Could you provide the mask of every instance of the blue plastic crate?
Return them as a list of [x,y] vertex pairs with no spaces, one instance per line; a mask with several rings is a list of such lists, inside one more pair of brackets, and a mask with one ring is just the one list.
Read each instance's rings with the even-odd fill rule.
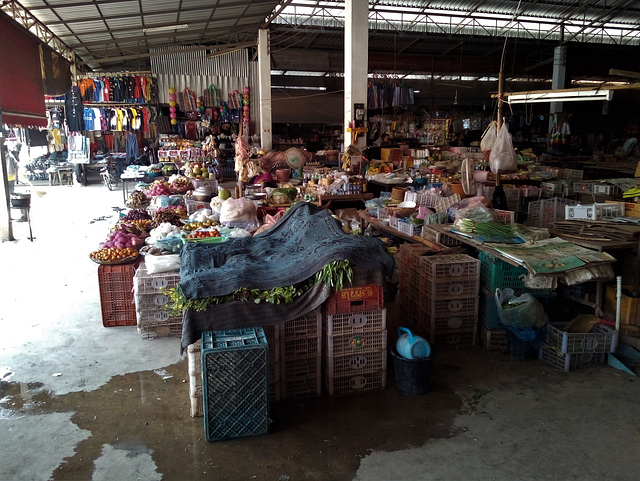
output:
[[217,441],[269,433],[269,348],[264,331],[261,327],[250,328],[203,332],[201,340],[202,350],[203,400],[205,433],[207,441]]

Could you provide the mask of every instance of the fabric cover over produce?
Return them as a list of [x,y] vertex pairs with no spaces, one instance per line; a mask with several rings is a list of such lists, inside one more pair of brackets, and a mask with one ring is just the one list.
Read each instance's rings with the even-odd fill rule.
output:
[[[345,234],[341,225],[329,212],[309,203],[296,203],[269,231],[249,238],[230,239],[221,244],[187,243],[182,253],[181,276],[180,286],[186,298],[193,299],[227,295],[240,288],[267,290],[299,283],[307,279],[333,261],[347,259],[354,265],[354,285],[369,283],[383,284],[385,277],[391,278],[395,263],[379,239]],[[202,313],[188,308],[183,315],[182,349],[197,341],[201,333],[206,330],[269,325],[301,316],[321,305],[332,292],[331,287],[316,285],[294,302],[287,304],[256,303],[239,301],[211,306]]]

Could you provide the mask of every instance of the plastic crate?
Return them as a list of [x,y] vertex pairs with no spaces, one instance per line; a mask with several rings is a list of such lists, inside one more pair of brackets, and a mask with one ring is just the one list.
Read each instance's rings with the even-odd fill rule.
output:
[[479,278],[473,280],[459,279],[449,279],[445,277],[441,279],[421,277],[420,282],[421,289],[428,298],[435,299],[449,299],[475,297],[478,295],[480,284]]
[[343,335],[327,336],[327,357],[344,356],[370,352],[375,352],[387,349],[387,329],[373,332],[368,332],[347,334]]
[[139,261],[133,264],[111,265],[98,265],[98,280],[103,327],[124,326],[135,326],[137,323],[133,290],[133,280]]
[[516,212],[520,210],[521,199],[522,195],[522,189],[516,187],[512,188],[504,187],[504,191],[507,203],[508,210]]
[[389,226],[396,229],[398,228],[398,218],[394,215],[390,215],[389,218]]
[[300,399],[317,397],[321,395],[321,354],[317,352],[317,355],[304,358],[286,359],[281,361],[281,395],[282,399]]
[[328,336],[341,335],[348,335],[356,333],[371,332],[380,331],[386,329],[386,321],[387,309],[380,309],[338,314],[327,314],[326,328]]
[[460,201],[461,199],[460,195],[456,193],[448,197],[444,197],[436,203],[435,211],[439,213],[443,213],[447,211],[450,206]]
[[488,350],[497,350],[502,351],[506,349],[507,345],[507,334],[505,329],[489,329],[481,322],[479,322],[479,327],[478,338],[481,346]]
[[177,322],[182,322],[182,316],[171,316],[168,310],[161,308],[154,308],[156,309],[137,310],[136,313],[138,327],[150,325],[159,325]]
[[432,334],[452,333],[469,331],[475,329],[477,322],[477,314],[474,312],[473,314],[469,313],[455,314],[444,314],[433,316],[428,313],[420,313],[418,316],[418,328],[420,332],[424,332]]
[[165,294],[159,293],[151,293],[149,294],[135,294],[134,297],[136,308],[137,311],[142,312],[149,310],[157,310],[169,304],[170,300],[169,296]]
[[203,332],[201,340],[205,434],[207,441],[216,441],[269,433],[269,348],[264,331],[261,327],[250,328]]
[[593,193],[593,186],[594,184],[590,182],[577,182],[572,184],[573,193],[579,193],[588,194]]
[[510,225],[515,223],[515,211],[492,209],[493,214],[496,216],[498,223],[505,225]]
[[527,269],[523,267],[516,267],[490,254],[483,251],[479,251],[478,255],[481,265],[480,273],[481,279],[481,288],[491,292],[495,292],[496,288],[512,288],[516,294],[526,293],[548,293],[548,290],[540,290],[530,289],[526,287],[524,278],[528,273]]
[[554,222],[565,220],[565,206],[570,205],[576,205],[577,201],[555,197],[548,199],[543,199],[539,201],[534,201],[529,203],[528,208],[526,225],[536,227],[547,227]]
[[283,341],[287,341],[297,339],[303,339],[318,338],[322,336],[322,314],[320,309],[315,309],[303,315],[289,321],[286,321],[280,324],[280,336]]
[[353,374],[345,376],[333,378],[327,375],[325,379],[326,390],[330,396],[335,396],[357,394],[371,391],[382,390],[386,388],[386,383],[387,371],[386,369],[375,372]]
[[428,339],[431,344],[440,350],[451,349],[455,349],[475,346],[476,342],[477,329],[473,329],[473,330],[450,333],[433,333],[429,334]]
[[472,257],[465,254],[452,254],[450,255],[444,255],[424,256],[419,258],[419,265],[422,275],[432,280],[440,282],[471,280],[473,281],[479,279],[480,273],[480,261]]
[[599,365],[604,363],[606,354],[602,353],[565,354],[563,354],[554,348],[544,346],[540,349],[539,358],[542,361],[566,372],[586,367]]
[[621,189],[614,185],[610,184],[594,183],[592,189],[592,193],[595,195],[613,195],[621,192]]
[[137,329],[142,339],[150,339],[170,337],[180,338],[182,334],[182,319],[179,319],[173,322],[153,325],[154,324],[144,324],[142,325],[138,324]]
[[580,219],[595,220],[613,217],[623,217],[625,213],[625,207],[623,202],[613,202],[609,203],[595,203],[591,205],[579,205],[571,206],[567,205],[565,208],[565,217],[567,220]]
[[347,356],[329,357],[325,358],[325,375],[331,379],[356,374],[368,372],[375,372],[385,369],[387,365],[387,351],[383,350],[377,352],[361,353]]
[[193,184],[193,190],[197,189],[201,187],[207,187],[211,188],[214,192],[218,193],[218,184],[217,180],[208,180],[194,179],[190,179],[192,184]]
[[389,219],[389,214],[385,208],[378,208],[377,211],[377,217],[379,221],[388,221]]
[[553,181],[548,182],[541,182],[540,187],[542,190],[542,198],[550,198],[557,197],[563,195],[564,191],[564,184],[561,182]]
[[568,333],[561,329],[567,324],[561,323],[548,323],[547,327],[546,342],[549,346],[554,347],[560,352],[564,354],[601,353],[615,352],[617,345],[618,336],[615,330],[600,324],[596,324],[590,333]]
[[429,319],[446,318],[447,316],[460,318],[462,319],[472,317],[477,318],[478,304],[478,295],[472,297],[447,299],[438,298],[434,299],[430,298],[422,298],[419,305],[420,312],[425,314],[425,318]]
[[522,192],[522,197],[525,198],[535,198],[539,199],[540,198],[542,193],[542,189],[540,187],[532,186],[526,186],[528,187],[523,187],[521,188]]
[[134,290],[136,294],[145,294],[160,293],[164,289],[171,289],[178,285],[180,281],[180,274],[178,270],[169,272],[155,273],[149,273],[144,262],[142,262],[136,271],[134,278]]
[[410,222],[405,222],[398,219],[397,226],[397,230],[401,233],[408,236],[420,236],[420,227],[416,226]]
[[453,247],[462,245],[462,241],[451,236],[431,228],[427,224],[422,227],[421,237],[431,242],[438,243],[445,246],[449,247]]
[[184,197],[184,200],[188,216],[196,212],[201,209],[210,209],[211,207],[210,202],[197,201],[190,198]]
[[416,204],[419,206],[424,206],[429,208],[434,209],[437,204],[445,198],[441,195],[435,194],[430,194],[422,192],[418,192],[416,198]]
[[369,285],[344,288],[336,291],[329,297],[325,303],[327,314],[345,314],[363,311],[382,309],[384,306],[384,288],[376,284],[367,284]]

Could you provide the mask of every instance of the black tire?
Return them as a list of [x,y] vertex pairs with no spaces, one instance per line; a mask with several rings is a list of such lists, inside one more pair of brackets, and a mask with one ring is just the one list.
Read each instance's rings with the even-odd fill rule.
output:
[[107,188],[111,191],[115,190],[114,189],[115,184],[115,180],[111,174],[103,174],[103,181]]

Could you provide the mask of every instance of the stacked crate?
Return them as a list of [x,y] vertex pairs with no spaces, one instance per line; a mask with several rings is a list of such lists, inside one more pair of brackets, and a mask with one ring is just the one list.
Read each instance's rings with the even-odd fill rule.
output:
[[205,436],[208,441],[213,441],[265,434],[269,432],[269,352],[267,340],[262,327],[247,328],[204,332],[201,339],[201,356]]
[[419,305],[417,333],[425,336],[429,342],[439,348],[474,346],[477,333],[478,296],[480,277],[480,261],[464,254],[428,256],[419,258],[420,275],[419,279],[421,296]]
[[282,399],[299,399],[317,397],[321,395],[322,329],[322,314],[319,308],[292,320],[279,323],[280,351],[280,375],[281,395]]
[[376,284],[342,289],[333,294],[326,304],[327,314],[324,333],[326,341],[324,361],[324,374],[326,390],[330,396],[353,394],[386,388],[387,344],[386,313],[383,288]]
[[167,337],[180,337],[182,333],[182,316],[172,316],[166,308],[170,300],[165,290],[177,287],[180,280],[179,271],[175,271],[156,273],[149,273],[143,261],[137,270],[133,279],[133,288],[138,332],[144,338]]
[[418,328],[419,318],[419,307],[421,296],[419,280],[420,279],[419,258],[433,251],[423,244],[416,244],[404,243],[400,247],[395,257],[399,286],[400,312],[403,325],[413,331]]
[[606,359],[607,353],[614,352],[617,346],[618,338],[616,331],[606,326],[597,324],[587,333],[572,333],[562,330],[566,323],[548,323],[545,342],[539,353],[539,357],[542,361],[566,372],[577,369],[604,363]]
[[[204,416],[202,381],[201,354],[201,341],[199,340],[187,347],[189,383],[190,415],[194,417]],[[272,406],[280,400],[281,393],[280,374],[280,325],[270,325],[263,328],[269,348],[269,399]]]
[[136,312],[134,302],[134,297],[132,292],[134,275],[139,264],[139,260],[134,263],[118,265],[100,265],[98,268],[98,281],[103,327],[124,326],[136,326]]

